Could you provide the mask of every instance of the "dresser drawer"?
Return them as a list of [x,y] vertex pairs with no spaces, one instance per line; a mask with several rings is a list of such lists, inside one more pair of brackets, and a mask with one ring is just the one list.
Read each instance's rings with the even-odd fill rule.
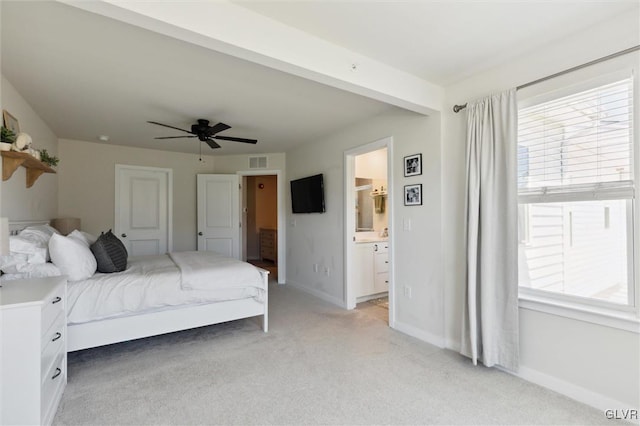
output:
[[374,269],[376,273],[388,272],[388,253],[375,253],[374,258]]
[[56,361],[60,354],[64,354],[66,350],[65,346],[66,332],[66,324],[65,317],[62,312],[48,331],[44,333],[41,346],[43,349],[41,357],[41,364],[42,380],[44,380],[54,362]]
[[261,256],[264,258],[273,259],[274,255],[275,257],[275,250],[274,252],[273,248],[264,248],[261,252]]
[[41,320],[42,326],[42,330],[48,330],[51,325],[60,314],[60,313],[64,312],[64,308],[65,302],[64,285],[56,287],[56,288],[44,302],[42,309],[42,315]]
[[10,281],[3,284],[0,290],[0,313],[2,317],[2,357],[0,364],[0,372],[2,392],[0,392],[0,424],[51,424],[66,384],[66,281],[64,277],[49,277]]
[[48,371],[42,383],[41,398],[41,411],[43,420],[52,417],[50,412],[54,407],[54,402],[57,404],[61,392],[63,391],[66,380],[66,370],[65,353],[61,353]]

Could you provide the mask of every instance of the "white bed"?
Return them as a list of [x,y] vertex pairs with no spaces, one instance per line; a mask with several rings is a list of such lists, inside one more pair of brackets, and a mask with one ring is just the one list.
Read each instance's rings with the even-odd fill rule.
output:
[[[68,352],[219,323],[261,315],[263,332],[268,332],[268,271],[255,267],[244,262],[218,257],[210,253],[192,252],[157,256],[129,258],[126,271],[108,274],[97,273],[83,281],[69,282],[67,292]],[[10,226],[12,231],[44,222],[13,222]],[[217,264],[212,269],[211,262]]]
[[[183,272],[178,268],[169,254],[160,256],[134,257],[129,259],[127,269],[119,273],[105,274],[97,273],[87,280],[68,283],[67,296],[68,316],[68,352],[72,351],[233,320],[261,315],[263,319],[263,331],[268,331],[267,309],[268,295],[268,272],[245,263],[228,259],[230,271],[235,271],[235,278],[225,279],[226,273],[216,277],[216,270],[206,271],[211,277],[202,288],[184,290]],[[237,281],[239,267],[253,270],[255,276],[241,282]],[[216,260],[221,260],[212,253],[190,252],[182,255],[206,256]]]

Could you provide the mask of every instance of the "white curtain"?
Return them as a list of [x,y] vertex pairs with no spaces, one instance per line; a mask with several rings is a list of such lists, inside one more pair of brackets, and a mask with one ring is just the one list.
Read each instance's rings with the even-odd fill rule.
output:
[[519,342],[518,336],[517,211],[517,109],[515,88],[468,104],[467,110],[467,180],[466,221],[467,269],[461,349],[461,353],[471,358],[475,366],[478,361],[487,366],[499,365],[513,371],[517,371]]

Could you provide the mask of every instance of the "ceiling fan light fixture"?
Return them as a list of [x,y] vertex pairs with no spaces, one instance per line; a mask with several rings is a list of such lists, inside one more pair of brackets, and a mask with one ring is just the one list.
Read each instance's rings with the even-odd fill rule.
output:
[[212,149],[220,148],[220,145],[215,142],[214,139],[246,143],[256,144],[258,140],[233,137],[229,136],[217,136],[218,133],[231,128],[229,125],[222,123],[218,123],[212,126],[209,125],[209,120],[202,119],[198,119],[196,124],[192,124],[189,130],[184,129],[154,121],[148,121],[148,123],[170,128],[190,134],[191,136],[176,136],[156,137],[155,139],[193,138],[198,138],[200,142],[205,142]]

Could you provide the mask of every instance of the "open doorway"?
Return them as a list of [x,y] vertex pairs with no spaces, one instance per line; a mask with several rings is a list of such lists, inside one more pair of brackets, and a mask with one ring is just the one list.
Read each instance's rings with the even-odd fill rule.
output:
[[392,240],[393,189],[392,156],[392,138],[386,138],[345,152],[345,222],[346,226],[345,239],[345,303],[348,309],[364,309],[376,311],[376,316],[384,318],[392,328],[394,321],[393,259]]
[[277,194],[277,175],[259,175],[257,176],[246,176],[245,188],[246,192],[246,220],[244,236],[245,240],[244,245],[246,249],[246,261],[269,271],[271,278],[277,278],[278,272],[277,231],[278,227]]

